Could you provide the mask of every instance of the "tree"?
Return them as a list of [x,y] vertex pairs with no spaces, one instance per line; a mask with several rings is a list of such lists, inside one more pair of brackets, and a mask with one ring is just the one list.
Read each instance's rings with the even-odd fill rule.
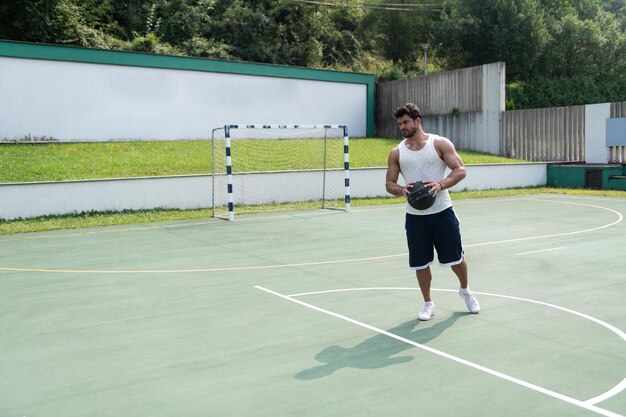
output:
[[611,14],[600,10],[593,19],[582,20],[572,11],[565,15],[553,20],[550,30],[551,38],[545,49],[541,64],[543,68],[543,75],[551,77],[567,77],[588,76],[596,80],[614,79],[624,76],[626,69],[626,33],[620,29],[620,24]]
[[436,36],[439,55],[445,56],[447,69],[479,65],[491,62],[506,61],[508,81],[527,80],[538,76],[551,77],[563,77],[588,76],[598,79],[622,77],[626,69],[626,35],[621,22],[615,15],[603,10],[604,1],[598,0],[488,0],[484,2],[479,0],[449,0],[442,15],[442,22]]
[[146,23],[149,15],[154,5],[154,0],[110,0],[112,11],[112,19],[116,24],[116,31],[115,35],[121,39],[127,41],[131,40],[139,35],[146,35]]
[[265,15],[263,8],[257,8],[241,0],[235,0],[226,8],[221,16],[216,37],[225,43],[232,46],[233,54],[236,58],[246,61],[261,62],[273,62],[270,49],[271,49],[270,35],[274,28],[274,22]]
[[497,24],[493,29],[495,53],[497,60],[506,62],[508,76],[511,81],[522,79],[528,79],[542,72],[537,64],[548,42],[548,31],[544,19],[543,11],[537,0],[498,0],[496,7]]
[[620,23],[621,31],[626,33],[626,0],[603,0],[603,10],[609,13]]
[[17,0],[13,2],[4,2],[0,7],[0,38],[32,42],[66,44],[90,47],[105,48],[117,47],[121,45],[119,41],[96,28],[94,14],[90,15],[91,22],[85,17],[83,8],[79,6],[75,0]]
[[435,37],[435,46],[439,56],[445,57],[445,65],[448,69],[480,65],[498,61],[494,36],[494,29],[497,25],[498,14],[497,7],[497,0],[447,0],[444,4],[444,9],[441,15],[441,22],[434,31]]
[[160,22],[158,34],[163,41],[176,45],[180,44],[194,37],[209,35],[213,29],[213,22],[210,15],[213,8],[213,2],[209,0],[159,0],[155,5],[155,14]]
[[[392,6],[386,9],[371,8],[365,14],[360,25],[359,36],[363,40],[364,48],[396,63],[403,63],[411,68],[419,60],[423,52],[421,44],[431,42],[433,29],[439,19],[439,12],[426,6],[427,2],[415,0],[408,0],[402,3],[408,5],[410,10],[394,10]],[[387,0],[383,3],[399,4],[397,0]]]
[[269,7],[268,16],[275,24],[270,35],[274,39],[271,51],[273,62],[290,65],[315,67],[321,65],[323,56],[323,45],[322,40],[324,28],[327,21],[323,8],[312,5],[302,4],[289,0],[276,2],[275,7]]
[[342,8],[335,8],[322,5],[303,4],[293,0],[276,1],[268,15],[276,24],[274,36],[275,41],[273,51],[275,62],[292,65],[317,67],[334,66],[349,66],[353,63],[360,52],[362,46],[354,34],[361,15],[360,11],[350,7]]
[[16,0],[11,2],[3,2],[0,6],[0,38],[32,42],[45,42],[54,43],[57,37],[50,24],[56,17],[59,5],[65,0]]

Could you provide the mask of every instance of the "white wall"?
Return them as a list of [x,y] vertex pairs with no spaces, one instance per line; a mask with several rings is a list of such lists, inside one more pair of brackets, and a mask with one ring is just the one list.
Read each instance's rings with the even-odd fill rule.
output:
[[[63,214],[87,211],[99,211],[133,209],[171,208],[190,209],[212,207],[212,180],[209,175],[162,177],[110,180],[74,181],[48,183],[0,184],[0,219],[26,218],[52,214]],[[545,185],[547,181],[546,164],[467,165],[468,177],[452,189],[456,191],[465,189],[472,190],[494,189]],[[295,173],[273,174],[273,181],[280,185],[273,201],[299,201],[318,198],[320,194],[308,195],[307,190],[318,192],[313,186],[293,186],[307,183],[320,176],[319,172],[306,173]],[[385,168],[371,168],[367,169],[351,169],[351,198],[388,196],[385,189]],[[260,189],[253,181],[267,184],[266,175],[253,174],[245,178],[237,178],[234,188],[243,181],[252,181],[251,189]],[[223,202],[226,198],[226,181],[221,175],[217,185],[216,202]],[[332,173],[343,183],[343,170]],[[249,204],[256,201],[245,195],[245,202]]]
[[609,150],[606,144],[606,120],[610,118],[611,114],[611,107],[610,103],[600,103],[602,104],[585,105],[585,163],[599,163],[604,164],[608,163],[609,157]]
[[61,140],[157,139],[187,139],[210,138],[212,128],[234,123],[259,124],[348,124],[351,137],[366,137],[367,87],[362,84],[179,70],[0,57],[0,139],[18,139],[28,135],[39,137],[46,136]]
[[461,182],[452,188],[452,191],[473,190],[500,189],[523,187],[544,186],[547,184],[547,164],[543,163],[530,163],[526,164],[483,165],[474,165],[466,166],[467,170],[467,177]]

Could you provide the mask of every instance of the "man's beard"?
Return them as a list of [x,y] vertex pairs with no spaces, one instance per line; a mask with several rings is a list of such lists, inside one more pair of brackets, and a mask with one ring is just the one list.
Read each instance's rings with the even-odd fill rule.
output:
[[412,136],[416,133],[417,129],[416,128],[412,128],[407,131],[408,130],[402,130],[402,133],[403,137],[407,138]]

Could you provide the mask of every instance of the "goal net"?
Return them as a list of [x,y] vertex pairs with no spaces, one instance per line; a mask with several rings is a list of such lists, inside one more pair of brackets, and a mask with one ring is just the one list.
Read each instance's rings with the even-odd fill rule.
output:
[[233,220],[236,213],[270,211],[277,211],[295,208],[310,209],[317,208],[350,210],[349,179],[349,148],[348,127],[344,125],[227,125],[213,130],[212,145],[213,188],[212,192],[213,216]]

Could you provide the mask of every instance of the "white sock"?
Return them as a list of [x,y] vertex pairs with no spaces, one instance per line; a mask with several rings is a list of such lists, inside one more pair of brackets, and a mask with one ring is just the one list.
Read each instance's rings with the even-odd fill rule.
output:
[[469,287],[465,288],[461,288],[460,291],[462,294],[466,294],[466,295],[470,293]]

